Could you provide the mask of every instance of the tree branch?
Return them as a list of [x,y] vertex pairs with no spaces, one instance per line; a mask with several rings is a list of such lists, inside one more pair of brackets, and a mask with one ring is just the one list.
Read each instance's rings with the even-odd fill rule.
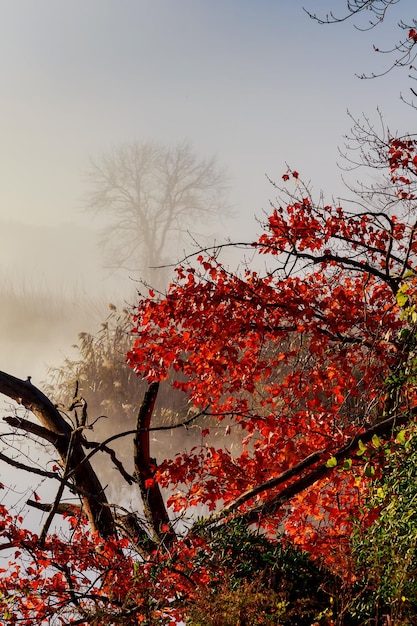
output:
[[64,480],[68,477],[69,469],[69,465],[71,458],[73,447],[74,437],[76,433],[74,431],[71,436],[67,451],[64,469],[63,480],[60,484],[57,491],[54,502],[50,509],[46,520],[42,528],[39,540],[41,546],[43,546],[54,517],[59,507],[64,490]]
[[33,434],[47,441],[56,447],[60,439],[65,443],[65,435],[58,434],[44,427],[34,423],[29,420],[22,418],[14,416],[7,416],[2,419],[12,427],[18,429],[24,430],[29,433]]
[[[247,511],[238,516],[248,524],[256,522],[261,518],[275,513],[294,496],[300,493],[334,470],[334,468],[327,466],[328,457],[323,463],[314,468],[307,474],[286,487],[269,501],[254,507]],[[360,433],[351,439],[347,444],[331,455],[335,458],[338,464],[351,455],[354,449],[358,447],[359,441],[366,443],[370,441],[374,435],[383,436],[392,434],[393,428],[397,425],[408,421],[410,417],[409,413],[402,416],[395,415],[382,421]],[[314,457],[314,455],[310,455],[310,462],[306,464],[303,469],[312,468],[317,461]]]
[[[326,465],[330,455],[334,457],[338,464],[352,454],[353,450],[358,447],[359,441],[366,443],[370,441],[374,435],[383,436],[391,435],[394,426],[407,422],[410,418],[409,414],[400,415],[396,414],[372,426],[355,436],[344,446],[332,454],[322,450],[312,453],[294,466],[283,472],[279,475],[249,489],[232,502],[213,515],[198,523],[199,527],[208,527],[223,520],[245,503],[261,493],[266,492],[286,482],[306,470],[310,469],[309,473],[302,476],[288,486],[283,488],[278,494],[269,500],[237,514],[240,519],[248,524],[256,523],[260,519],[274,514],[292,498],[300,493],[334,470],[335,469]],[[320,465],[316,464],[321,461]],[[325,461],[323,457],[327,457]]]
[[55,441],[51,441],[60,456],[63,463],[72,474],[72,478],[76,487],[82,494],[83,504],[92,529],[98,531],[101,536],[105,537],[116,534],[116,527],[102,486],[90,463],[85,460],[85,453],[80,441],[81,431],[73,431],[57,409],[43,393],[28,381],[24,381],[4,372],[0,372],[0,392],[22,405],[36,416],[45,431],[40,431],[45,435],[47,431],[56,435]]
[[[63,515],[77,515],[81,514],[83,510],[81,506],[68,503],[64,502],[60,502],[56,507],[56,513]],[[30,506],[44,512],[49,512],[54,505],[54,503],[44,503],[38,502],[34,500],[29,499],[25,502]]]
[[140,489],[144,507],[144,513],[153,532],[153,540],[168,547],[175,542],[176,536],[167,512],[158,483],[154,479],[156,468],[156,461],[150,457],[150,450],[149,429],[154,408],[159,388],[159,383],[152,383],[146,393],[138,414],[137,423],[137,430],[134,440],[134,455],[135,477]]

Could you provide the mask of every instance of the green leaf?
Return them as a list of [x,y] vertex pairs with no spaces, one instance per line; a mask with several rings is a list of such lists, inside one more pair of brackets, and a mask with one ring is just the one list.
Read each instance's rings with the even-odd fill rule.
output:
[[345,460],[343,464],[343,470],[350,470],[352,466],[352,459],[348,458],[350,459],[345,459]]
[[358,445],[358,450],[356,454],[358,455],[356,456],[362,456],[366,451],[366,447],[361,440],[359,440]]
[[408,339],[410,337],[411,333],[410,329],[404,328],[405,329],[401,329],[398,336],[399,336],[399,339],[404,341]]
[[385,497],[385,490],[383,488],[379,487],[378,487],[376,491],[376,496],[380,499],[384,499]]
[[405,442],[406,430],[401,430],[396,436],[396,442],[402,444],[406,443]]
[[399,291],[396,295],[397,304],[401,307],[404,307],[408,301],[408,295],[404,293],[400,292]]
[[331,457],[327,460],[326,465],[327,468],[332,468],[337,466],[337,460],[335,457]]
[[377,448],[381,446],[381,441],[377,435],[375,433],[372,438],[372,444]]
[[367,465],[365,468],[365,469],[364,473],[366,477],[371,478],[375,475],[375,468],[372,466],[371,465]]

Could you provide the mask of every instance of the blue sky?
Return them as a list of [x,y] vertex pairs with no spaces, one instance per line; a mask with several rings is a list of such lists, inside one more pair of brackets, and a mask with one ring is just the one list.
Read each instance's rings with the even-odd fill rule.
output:
[[[82,213],[82,195],[85,190],[84,175],[90,159],[122,141],[147,140],[171,143],[188,140],[201,157],[216,154],[220,164],[228,168],[231,184],[231,200],[237,212],[233,222],[225,224],[224,234],[251,239],[256,228],[253,217],[262,213],[273,193],[264,175],[279,179],[287,161],[317,188],[336,195],[343,190],[337,165],[338,147],[351,126],[346,111],[358,116],[363,112],[373,117],[379,105],[391,130],[412,131],[416,113],[399,101],[399,93],[408,91],[409,83],[405,70],[374,81],[360,81],[354,73],[377,71],[388,61],[372,52],[372,42],[384,47],[398,40],[397,20],[412,13],[414,2],[403,0],[394,9],[386,26],[365,34],[355,29],[352,22],[322,27],[308,18],[301,7],[323,14],[330,8],[344,13],[344,0],[73,0],[2,0],[0,27],[0,222],[20,221],[25,242],[3,241],[2,266],[17,274],[29,261],[48,277],[48,258],[35,245],[37,228],[53,237],[75,225],[87,229],[97,226]],[[92,251],[80,241],[79,267]],[[10,248],[21,248],[17,258],[10,260]]]

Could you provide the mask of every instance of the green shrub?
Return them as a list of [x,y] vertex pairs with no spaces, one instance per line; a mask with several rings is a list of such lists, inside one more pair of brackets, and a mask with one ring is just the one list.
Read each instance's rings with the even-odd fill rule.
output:
[[209,532],[205,537],[207,542],[197,555],[196,565],[211,571],[211,584],[199,587],[187,613],[189,626],[232,626],[240,625],[253,626],[260,624],[309,626],[314,622],[322,624],[329,623],[332,613],[332,598],[326,590],[327,585],[335,585],[331,575],[312,561],[308,554],[280,541],[270,541],[266,536],[249,530],[237,520]]
[[388,615],[392,621],[397,626],[417,623],[417,429],[414,424],[407,431],[403,430],[397,436],[396,441],[385,447],[385,460],[381,477],[373,482],[363,513],[363,518],[357,525],[353,538],[353,552],[356,562],[358,582],[355,587],[351,613],[361,619],[364,624],[373,624],[384,615]]

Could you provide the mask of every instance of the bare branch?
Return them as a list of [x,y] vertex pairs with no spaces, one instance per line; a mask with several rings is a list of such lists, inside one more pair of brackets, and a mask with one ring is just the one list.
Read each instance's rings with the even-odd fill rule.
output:
[[[82,507],[78,505],[71,504],[66,502],[59,502],[55,509],[56,513],[63,515],[80,515],[82,512]],[[28,505],[41,511],[49,512],[55,503],[43,503],[39,502],[30,499],[26,501]]]
[[304,7],[303,9],[311,19],[315,20],[320,24],[324,24],[339,23],[354,18],[364,11],[368,11],[375,16],[375,19],[369,21],[369,26],[364,30],[368,30],[373,28],[379,24],[385,19],[388,9],[399,2],[401,0],[347,0],[346,3],[347,12],[341,16],[337,16],[331,11],[323,17],[320,17],[316,14],[311,12]]
[[58,434],[44,427],[34,423],[29,420],[20,417],[12,416],[7,416],[2,419],[12,427],[18,429],[23,430],[47,441],[56,447],[60,439],[66,442],[66,435]]
[[63,463],[72,473],[72,478],[76,487],[85,494],[90,494],[83,496],[83,502],[87,516],[93,529],[98,531],[103,536],[114,535],[116,531],[112,514],[108,507],[103,488],[90,463],[85,461],[85,453],[80,441],[81,431],[72,431],[71,427],[63,418],[59,411],[43,393],[28,381],[21,380],[4,372],[0,372],[0,392],[21,404],[35,415],[46,430],[54,433],[57,437],[53,444],[60,456]]
[[43,546],[47,536],[47,534],[60,504],[64,491],[64,481],[67,477],[69,473],[70,469],[70,464],[73,448],[74,436],[76,435],[76,431],[73,431],[70,440],[67,451],[64,468],[63,479],[60,484],[57,491],[54,502],[50,509],[40,534],[40,545]]

